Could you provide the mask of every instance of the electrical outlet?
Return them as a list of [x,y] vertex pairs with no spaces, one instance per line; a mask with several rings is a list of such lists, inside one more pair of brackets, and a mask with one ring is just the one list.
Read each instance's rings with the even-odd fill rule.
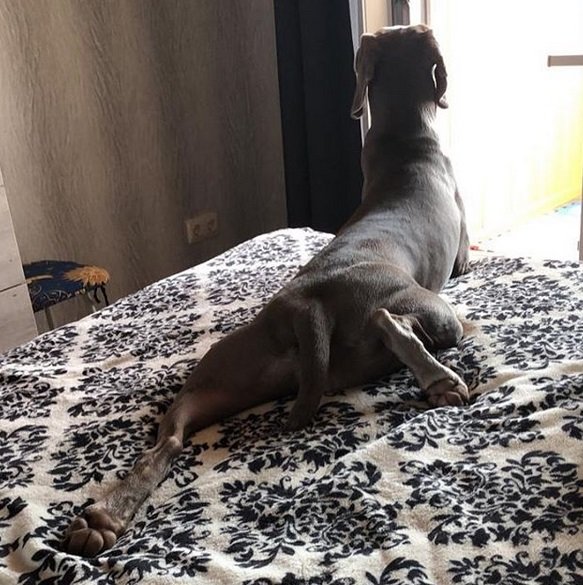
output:
[[207,211],[209,212],[204,212],[190,218],[185,221],[187,242],[191,244],[213,237],[218,233],[218,215],[216,211]]

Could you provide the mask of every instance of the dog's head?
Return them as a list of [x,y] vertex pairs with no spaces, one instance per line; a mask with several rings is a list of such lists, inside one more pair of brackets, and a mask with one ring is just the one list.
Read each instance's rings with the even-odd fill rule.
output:
[[408,27],[386,27],[373,34],[364,34],[361,38],[361,43],[355,59],[356,87],[351,113],[353,118],[362,117],[367,90],[371,90],[375,85],[382,83],[388,87],[393,86],[393,91],[400,91],[395,85],[412,85],[415,81],[419,85],[431,83],[433,88],[433,99],[436,105],[442,108],[448,108],[444,95],[447,88],[447,73],[439,47],[431,29],[422,24]]

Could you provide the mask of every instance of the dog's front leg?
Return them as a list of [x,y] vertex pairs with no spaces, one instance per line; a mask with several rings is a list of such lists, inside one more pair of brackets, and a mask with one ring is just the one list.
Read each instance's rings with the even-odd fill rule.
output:
[[470,244],[466,220],[464,203],[456,187],[455,198],[460,214],[460,237],[458,249],[451,277],[457,277],[469,272],[469,248]]
[[414,331],[412,318],[407,315],[394,315],[385,309],[377,309],[372,318],[380,333],[385,346],[405,365],[409,367],[416,378],[422,390],[427,393],[429,402],[432,406],[459,406],[467,402],[469,397],[468,388],[462,379],[449,368],[437,361],[427,350]]

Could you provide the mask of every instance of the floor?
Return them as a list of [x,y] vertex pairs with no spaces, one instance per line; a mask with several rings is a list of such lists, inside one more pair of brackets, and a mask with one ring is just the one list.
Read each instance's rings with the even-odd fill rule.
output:
[[581,210],[581,202],[573,202],[515,228],[490,239],[478,243],[479,250],[490,251],[510,256],[525,256],[549,259],[561,259],[578,260],[578,244],[580,232]]

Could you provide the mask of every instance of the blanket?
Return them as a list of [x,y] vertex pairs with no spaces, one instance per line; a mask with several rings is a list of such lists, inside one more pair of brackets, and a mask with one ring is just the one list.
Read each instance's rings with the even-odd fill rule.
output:
[[464,321],[465,335],[458,347],[439,352],[438,358],[466,380],[471,394],[469,406],[431,408],[407,368],[374,383],[325,397],[312,426],[289,434],[282,430],[293,399],[277,401],[235,416],[192,436],[170,471],[113,548],[90,560],[63,553],[59,543],[70,520],[126,473],[140,453],[154,443],[157,424],[190,371],[214,342],[253,318],[269,298],[333,236],[304,229],[286,229],[255,238],[199,266],[156,283],[80,321],[54,330],[0,357],[0,584],[179,584],[304,585],[583,584],[583,272],[577,263],[492,257],[472,261],[471,272],[448,283],[443,293]]

